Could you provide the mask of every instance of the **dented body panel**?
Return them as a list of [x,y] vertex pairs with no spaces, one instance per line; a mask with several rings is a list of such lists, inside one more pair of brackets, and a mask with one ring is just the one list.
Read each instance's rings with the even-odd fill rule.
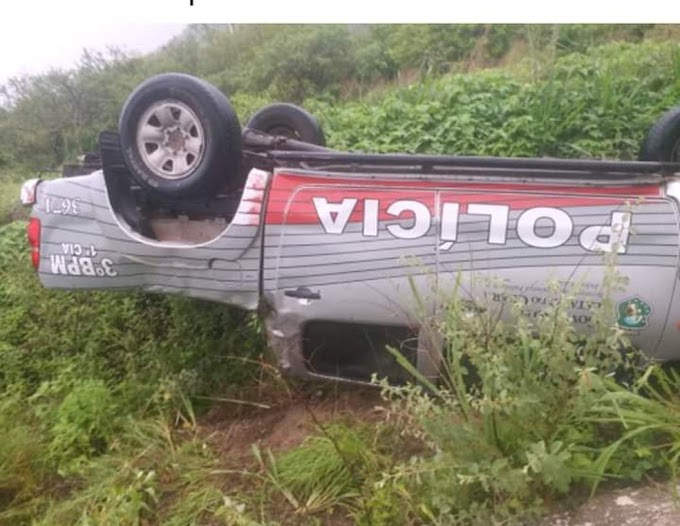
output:
[[[550,280],[578,284],[579,291],[571,309],[573,322],[587,330],[593,308],[600,304],[606,254],[616,254],[617,271],[628,280],[627,288],[612,299],[620,305],[636,297],[651,307],[639,327],[630,327],[633,340],[649,354],[666,360],[679,356],[673,329],[666,330],[670,319],[680,319],[677,284],[679,229],[677,203],[658,184],[612,185],[597,187],[552,184],[464,183],[433,178],[430,182],[385,177],[375,180],[344,174],[312,174],[281,170],[275,174],[267,203],[263,267],[263,295],[277,315],[268,322],[273,342],[286,365],[296,369],[303,352],[302,326],[310,319],[418,326],[435,313],[459,281],[466,297],[484,304],[522,302],[528,315],[541,311],[551,299],[546,285]],[[285,294],[305,287],[318,295],[315,299],[298,299]]]
[[90,175],[44,182],[39,185],[32,215],[41,221],[41,256],[38,274],[43,284],[50,288],[79,289],[139,289],[151,292],[176,294],[233,304],[248,309],[257,308],[259,294],[260,240],[260,207],[268,174],[258,172],[250,179],[248,192],[259,193],[256,199],[243,199],[234,219],[221,235],[208,242],[197,244],[158,241],[147,238],[129,228],[110,206],[102,172],[96,172]]
[[111,207],[103,173],[40,183],[32,213],[42,222],[39,275],[44,285],[53,288],[136,289],[189,296],[227,303],[248,309],[262,308],[270,342],[284,370],[297,374],[327,378],[365,379],[341,365],[342,357],[317,358],[327,351],[323,344],[309,344],[316,323],[335,323],[345,327],[405,327],[413,330],[414,365],[426,372],[432,371],[431,356],[418,332],[426,319],[433,319],[457,283],[465,297],[486,304],[520,302],[528,316],[541,311],[551,301],[546,282],[578,283],[578,291],[569,311],[575,324],[588,331],[591,308],[599,304],[607,256],[615,256],[616,267],[628,284],[613,298],[620,312],[619,323],[648,355],[667,360],[680,358],[677,323],[680,319],[680,291],[677,286],[680,229],[674,179],[658,180],[642,177],[596,184],[570,180],[545,180],[527,173],[504,179],[437,174],[375,173],[278,167],[270,171],[252,170],[233,219],[212,239],[195,243],[152,239],[133,230]]

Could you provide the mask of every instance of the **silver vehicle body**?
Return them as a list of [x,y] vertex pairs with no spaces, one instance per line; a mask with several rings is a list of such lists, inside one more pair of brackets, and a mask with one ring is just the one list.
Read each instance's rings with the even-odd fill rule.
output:
[[426,374],[435,374],[436,364],[420,328],[434,316],[458,279],[465,298],[487,303],[522,302],[528,314],[538,312],[552,300],[546,285],[550,280],[578,284],[571,311],[575,323],[587,330],[592,310],[602,299],[601,285],[608,255],[615,255],[618,272],[628,280],[624,290],[614,293],[621,324],[646,354],[665,360],[680,358],[680,321],[678,185],[673,175],[644,172],[611,179],[585,174],[579,177],[507,168],[499,176],[491,167],[462,175],[454,169],[434,174],[413,168],[346,169],[341,166],[305,167],[294,165],[251,170],[234,216],[228,219],[151,218],[153,237],[139,233],[113,207],[103,172],[35,184],[32,216],[40,221],[39,278],[46,287],[69,289],[132,289],[183,295],[231,304],[263,313],[270,342],[283,369],[302,376],[363,380],[381,367],[382,353],[376,349],[354,353],[351,339],[369,333],[384,344],[386,331],[393,327],[415,365]]

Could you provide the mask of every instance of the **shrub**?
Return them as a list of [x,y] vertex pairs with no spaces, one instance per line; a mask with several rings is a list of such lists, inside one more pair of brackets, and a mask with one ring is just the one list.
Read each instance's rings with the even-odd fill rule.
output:
[[50,454],[62,465],[81,462],[106,451],[109,445],[122,429],[124,414],[115,402],[111,390],[100,380],[76,380],[70,387],[55,411],[53,423],[49,432],[52,438],[49,446]]
[[534,72],[528,64],[511,69],[486,71],[446,76],[372,94],[364,100],[340,104],[312,102],[307,106],[323,120],[329,147],[365,151],[456,154],[460,155],[539,156],[635,159],[638,154],[639,144],[650,125],[665,109],[680,102],[680,48],[674,43],[645,42],[637,45],[618,43],[564,56]]
[[[6,394],[0,397],[0,441],[0,521],[33,516],[44,507],[49,494],[38,489],[64,477],[77,486],[79,477],[97,459],[106,457],[130,437],[122,431],[139,419],[160,414],[162,419],[179,416],[181,421],[193,421],[192,397],[243,384],[255,372],[246,357],[261,354],[261,339],[247,322],[248,314],[218,304],[129,292],[68,292],[43,289],[33,271],[25,238],[25,225],[17,222],[0,227],[0,354],[3,364],[0,374],[0,389]],[[155,480],[133,476],[132,493],[110,496],[107,506],[130,506],[130,514],[139,514],[144,501],[137,500]]]
[[48,460],[46,435],[42,431],[40,423],[31,412],[26,410],[26,404],[20,392],[9,390],[0,395],[0,428],[2,432],[0,443],[0,521],[8,519],[2,515],[3,510],[14,508],[20,513],[21,504],[35,495],[48,476],[50,466]]
[[[392,499],[400,500],[405,492],[409,520],[422,520],[435,524],[487,524],[492,522],[525,520],[539,515],[547,496],[566,493],[573,484],[597,480],[596,453],[607,445],[608,435],[586,416],[603,395],[607,379],[617,371],[630,369],[635,353],[629,347],[625,334],[613,325],[614,311],[606,296],[621,283],[615,278],[606,278],[603,286],[605,301],[593,317],[592,333],[584,335],[576,330],[568,308],[577,296],[577,288],[565,292],[563,284],[553,283],[549,289],[549,308],[528,317],[522,304],[504,306],[512,312],[502,315],[502,308],[482,296],[458,298],[459,288],[447,304],[437,329],[446,343],[441,363],[442,381],[435,385],[419,374],[393,351],[419,380],[419,384],[397,387],[382,383],[384,396],[391,402],[391,416],[400,424],[401,431],[423,442],[429,453],[399,465],[383,477],[382,492],[392,490]],[[631,447],[624,453],[635,460]]]

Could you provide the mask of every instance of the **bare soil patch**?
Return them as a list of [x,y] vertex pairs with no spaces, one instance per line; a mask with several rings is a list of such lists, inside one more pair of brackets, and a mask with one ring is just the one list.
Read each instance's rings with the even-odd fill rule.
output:
[[254,444],[261,448],[276,451],[288,450],[299,445],[309,436],[319,431],[319,426],[344,418],[350,418],[362,421],[377,421],[380,417],[381,398],[377,388],[349,385],[335,385],[331,386],[307,386],[293,393],[281,389],[275,390],[265,389],[266,399],[254,393],[244,393],[240,401],[248,403],[252,399],[255,403],[268,406],[267,408],[235,403],[224,403],[213,408],[201,420],[201,431],[208,436],[211,444],[223,458],[243,462],[253,458],[252,448]]

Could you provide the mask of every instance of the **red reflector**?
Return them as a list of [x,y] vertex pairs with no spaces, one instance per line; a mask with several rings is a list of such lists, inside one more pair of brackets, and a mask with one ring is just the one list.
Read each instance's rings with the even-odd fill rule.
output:
[[40,240],[40,229],[41,227],[40,220],[36,218],[30,218],[28,224],[27,229],[28,239],[29,243],[32,248],[39,248]]
[[36,218],[30,218],[27,227],[27,235],[29,244],[31,248],[31,257],[34,268],[38,269],[40,260],[40,233],[41,227],[40,220]]

